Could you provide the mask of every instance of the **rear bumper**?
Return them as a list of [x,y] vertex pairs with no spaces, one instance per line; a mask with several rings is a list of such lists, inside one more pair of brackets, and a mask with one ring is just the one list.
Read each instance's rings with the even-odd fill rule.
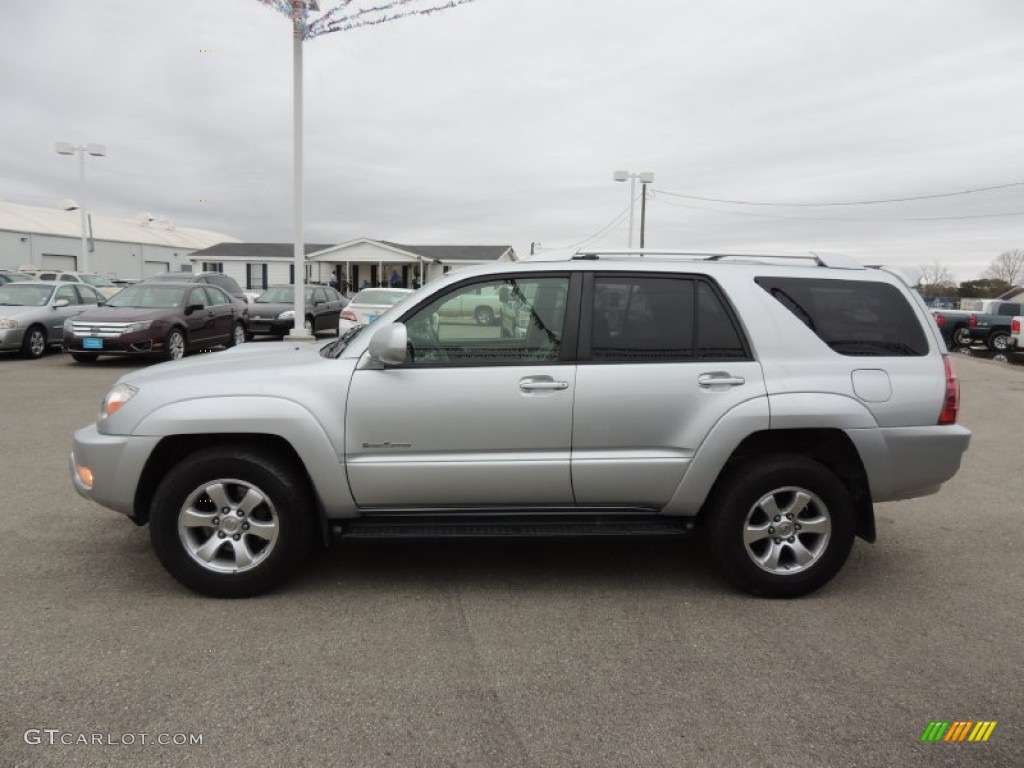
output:
[[903,427],[872,430],[848,430],[849,435],[857,447],[867,473],[873,502],[891,501],[928,495],[935,492],[959,470],[962,458],[970,443],[971,432],[963,426],[954,424],[925,427]]

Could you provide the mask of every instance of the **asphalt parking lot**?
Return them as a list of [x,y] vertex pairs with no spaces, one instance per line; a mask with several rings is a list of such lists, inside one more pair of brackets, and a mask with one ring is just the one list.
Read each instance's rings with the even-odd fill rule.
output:
[[[936,496],[877,506],[879,542],[858,542],[844,571],[821,592],[797,601],[765,601],[739,594],[717,576],[696,537],[680,543],[630,541],[421,543],[351,542],[323,553],[282,591],[247,601],[218,601],[191,595],[165,574],[150,550],[147,531],[75,495],[66,472],[71,430],[94,420],[102,396],[116,378],[138,364],[109,359],[86,367],[54,352],[36,362],[0,355],[2,539],[0,765],[291,766],[584,766],[1019,766],[1024,764],[1024,619],[1022,615],[1024,460],[1024,367],[965,357],[953,359],[962,382],[962,420],[975,434],[960,474]],[[923,730],[934,720],[997,721],[986,743],[920,743]],[[203,744],[175,745],[179,733]]]

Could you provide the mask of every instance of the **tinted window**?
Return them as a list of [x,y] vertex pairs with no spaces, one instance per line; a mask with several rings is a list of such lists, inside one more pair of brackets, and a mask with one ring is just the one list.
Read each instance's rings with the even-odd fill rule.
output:
[[313,293],[313,302],[326,303],[328,299],[325,292],[323,288],[316,288]]
[[744,344],[730,313],[712,287],[706,283],[701,281],[696,283],[697,305],[697,324],[695,356],[701,359],[746,359],[748,355]]
[[595,277],[594,284],[591,343],[591,359],[598,361],[664,361],[692,359],[694,354],[694,284],[692,280],[662,277],[643,277],[624,274]]
[[[405,320],[409,336],[410,362],[418,365],[471,364],[506,365],[558,360],[564,323],[569,280],[565,275],[498,279],[459,287],[444,294]],[[477,306],[479,289],[497,298],[492,310],[493,318],[489,324],[480,324],[472,312],[450,312],[452,306]]]
[[903,294],[893,286],[884,283],[865,281],[797,278],[759,277],[756,282],[798,318],[836,353],[849,356],[916,356],[928,354],[928,342],[919,320]]

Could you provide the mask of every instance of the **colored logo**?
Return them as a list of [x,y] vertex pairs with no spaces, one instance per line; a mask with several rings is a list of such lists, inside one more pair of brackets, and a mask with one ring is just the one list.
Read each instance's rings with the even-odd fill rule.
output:
[[936,742],[940,741],[953,742],[980,742],[987,741],[991,735],[997,723],[996,721],[931,721],[920,737],[921,742]]

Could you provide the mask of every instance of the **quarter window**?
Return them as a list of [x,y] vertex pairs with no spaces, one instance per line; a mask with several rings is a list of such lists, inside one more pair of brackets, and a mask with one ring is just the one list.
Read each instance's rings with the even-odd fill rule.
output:
[[881,282],[837,279],[760,277],[755,281],[777,301],[798,318],[812,332],[835,352],[847,356],[919,356],[928,354],[928,343],[920,322],[906,298],[893,286]]

